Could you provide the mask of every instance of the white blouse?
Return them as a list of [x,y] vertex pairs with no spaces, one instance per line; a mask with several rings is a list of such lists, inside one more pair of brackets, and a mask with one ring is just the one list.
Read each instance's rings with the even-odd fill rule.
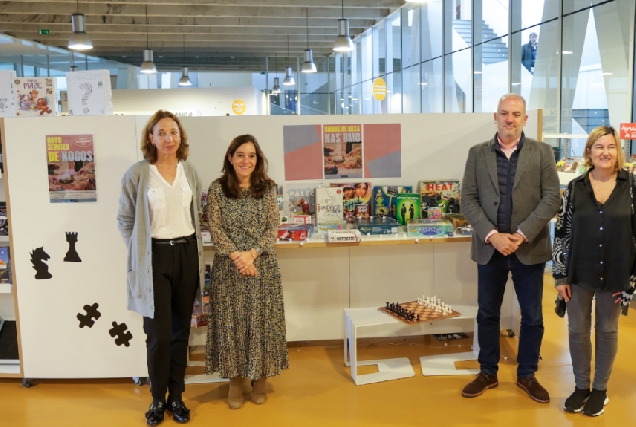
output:
[[150,164],[150,171],[148,191],[148,199],[150,210],[151,234],[152,238],[165,239],[171,239],[193,235],[194,227],[192,223],[191,206],[193,194],[180,161],[177,165],[176,176],[172,185],[167,182],[160,173],[155,165]]

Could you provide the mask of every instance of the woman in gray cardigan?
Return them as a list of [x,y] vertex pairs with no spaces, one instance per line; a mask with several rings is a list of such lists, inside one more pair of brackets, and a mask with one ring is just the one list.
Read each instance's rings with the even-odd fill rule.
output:
[[197,289],[204,284],[204,264],[199,221],[199,203],[201,191],[201,180],[193,165],[186,161],[189,147],[186,134],[178,118],[170,112],[159,110],[150,119],[143,130],[141,147],[145,160],[136,163],[123,176],[118,218],[118,227],[128,247],[127,271],[128,297],[128,308],[144,316],[144,330],[147,335],[147,363],[153,400],[146,415],[147,425],[159,425],[164,420],[164,409],[170,411],[175,421],[186,424],[190,418],[190,412],[183,403],[182,396],[185,386],[185,375],[191,316]]

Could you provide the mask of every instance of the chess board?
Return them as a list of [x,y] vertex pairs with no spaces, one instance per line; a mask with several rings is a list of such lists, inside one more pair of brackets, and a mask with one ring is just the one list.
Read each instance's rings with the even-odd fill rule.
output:
[[424,305],[425,304],[418,305],[417,301],[408,302],[398,304],[405,309],[413,312],[415,316],[419,315],[421,319],[417,320],[409,321],[384,307],[380,307],[379,311],[383,312],[408,325],[413,325],[423,323],[430,323],[439,320],[458,317],[462,314],[454,310],[449,313],[442,312],[438,312],[431,308]]

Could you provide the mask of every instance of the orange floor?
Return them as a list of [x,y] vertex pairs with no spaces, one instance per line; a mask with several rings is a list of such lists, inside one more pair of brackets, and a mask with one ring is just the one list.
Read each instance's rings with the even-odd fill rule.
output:
[[[621,318],[618,355],[608,389],[610,402],[602,416],[595,418],[562,412],[563,402],[574,386],[568,351],[566,322],[553,314],[554,289],[547,278],[544,307],[546,328],[538,379],[551,392],[551,402],[547,404],[534,403],[515,384],[515,360],[516,339],[501,335],[502,359],[499,376],[500,386],[475,399],[463,399],[460,394],[462,387],[472,378],[467,376],[445,377],[425,377],[420,374],[419,356],[441,352],[469,351],[471,339],[455,340],[447,346],[429,337],[387,340],[369,340],[358,346],[360,360],[409,356],[416,373],[415,377],[362,386],[355,386],[343,361],[342,344],[318,345],[291,345],[290,350],[290,370],[271,380],[268,386],[268,401],[261,407],[248,402],[240,410],[230,410],[226,403],[228,383],[189,386],[184,397],[192,412],[191,426],[283,426],[298,427],[321,426],[515,426],[636,426],[636,420],[636,333],[636,309],[631,309],[629,316]],[[150,401],[148,386],[135,386],[130,379],[69,381],[65,380],[41,380],[29,389],[23,387],[20,380],[0,380],[0,426],[99,426],[120,427],[145,425],[144,413]],[[170,418],[161,425],[177,425]]]

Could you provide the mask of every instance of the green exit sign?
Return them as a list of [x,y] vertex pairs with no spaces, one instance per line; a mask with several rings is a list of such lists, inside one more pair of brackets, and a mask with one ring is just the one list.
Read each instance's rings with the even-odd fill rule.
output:
[[50,34],[50,30],[48,29],[38,29],[38,34],[41,35],[48,35]]

